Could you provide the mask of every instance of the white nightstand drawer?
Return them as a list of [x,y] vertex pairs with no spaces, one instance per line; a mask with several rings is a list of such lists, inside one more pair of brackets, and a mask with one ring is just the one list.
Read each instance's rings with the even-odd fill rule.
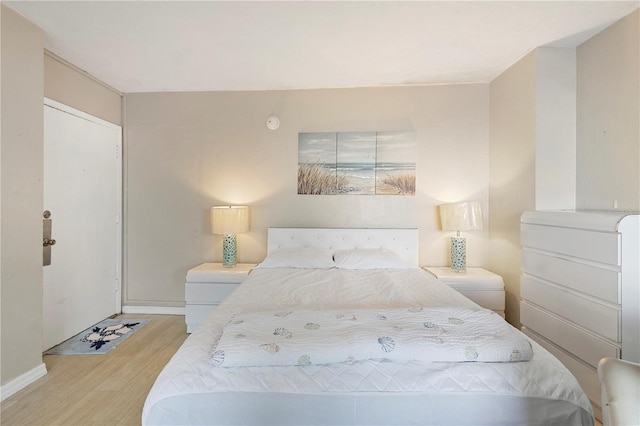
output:
[[186,275],[185,290],[185,321],[187,325],[187,332],[190,333],[198,327],[203,319],[244,281],[255,264],[238,264],[234,267],[228,268],[219,263],[204,263],[189,270]]
[[255,264],[238,264],[234,267],[225,267],[219,263],[204,263],[189,270],[186,275],[186,282],[215,283],[241,283],[246,277]]
[[218,305],[209,304],[211,305],[186,305],[185,310],[185,316],[187,328],[187,333],[193,332],[201,323]]
[[493,310],[504,317],[505,303],[505,298],[504,283],[502,277],[483,268],[471,267],[464,272],[454,272],[448,267],[423,267],[424,270],[482,307]]
[[187,282],[185,289],[185,299],[187,304],[218,304],[221,302],[235,290],[240,285],[237,283],[191,283]]
[[483,290],[461,290],[455,289],[460,293],[481,306],[496,311],[504,311],[505,307],[505,294],[504,290],[493,290],[489,291]]

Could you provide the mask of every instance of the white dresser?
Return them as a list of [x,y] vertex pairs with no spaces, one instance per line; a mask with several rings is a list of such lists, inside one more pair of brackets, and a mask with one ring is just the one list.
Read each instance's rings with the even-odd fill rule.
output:
[[463,295],[485,308],[493,310],[503,317],[505,316],[505,298],[504,283],[501,276],[484,269],[476,267],[469,267],[463,272],[455,272],[449,267],[422,267],[425,271],[430,273]]
[[593,405],[596,416],[600,419],[600,385],[596,370],[599,360],[604,357],[615,357],[640,363],[640,215],[616,212],[562,211],[524,212],[521,218],[522,267],[521,286],[521,316],[522,330],[561,360],[577,378]]
[[234,267],[225,267],[220,263],[204,263],[189,270],[186,275],[185,292],[185,319],[188,334],[193,332],[213,309],[217,306],[241,284],[255,264],[238,264]]

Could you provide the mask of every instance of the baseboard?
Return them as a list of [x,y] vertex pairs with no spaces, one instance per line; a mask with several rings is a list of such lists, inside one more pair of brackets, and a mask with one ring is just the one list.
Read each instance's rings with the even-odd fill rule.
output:
[[127,305],[122,307],[122,313],[129,314],[145,314],[168,315],[185,315],[185,307],[155,306],[137,306]]
[[3,401],[47,374],[46,364],[42,363],[40,365],[5,384],[0,387],[0,400]]

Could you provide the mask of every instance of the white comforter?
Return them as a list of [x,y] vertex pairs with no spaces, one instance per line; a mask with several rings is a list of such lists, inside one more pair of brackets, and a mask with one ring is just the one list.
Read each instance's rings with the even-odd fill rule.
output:
[[494,312],[484,309],[473,309],[454,307],[439,308],[351,309],[317,311],[313,310],[265,311],[235,315],[225,328],[222,336],[212,355],[212,363],[220,367],[295,365],[321,365],[368,360],[384,360],[394,362],[420,361],[461,362],[514,362],[531,360],[533,353],[529,341]]
[[372,360],[327,365],[218,368],[209,362],[226,325],[234,314],[264,310],[287,311],[297,308],[313,310],[423,308],[456,306],[477,309],[477,305],[419,269],[386,271],[300,270],[297,269],[255,269],[246,281],[216,309],[186,341],[158,377],[146,400],[142,420],[143,425],[158,424],[271,424],[275,425],[330,424],[588,424],[593,421],[591,405],[575,379],[561,363],[533,341],[534,356],[529,362],[485,363],[391,362]]

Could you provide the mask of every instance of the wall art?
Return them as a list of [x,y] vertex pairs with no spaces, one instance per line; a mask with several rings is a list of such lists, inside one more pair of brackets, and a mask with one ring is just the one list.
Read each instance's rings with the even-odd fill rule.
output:
[[346,195],[415,195],[416,165],[416,132],[316,132],[314,133],[299,133],[298,142],[298,194],[319,195],[341,194]]

